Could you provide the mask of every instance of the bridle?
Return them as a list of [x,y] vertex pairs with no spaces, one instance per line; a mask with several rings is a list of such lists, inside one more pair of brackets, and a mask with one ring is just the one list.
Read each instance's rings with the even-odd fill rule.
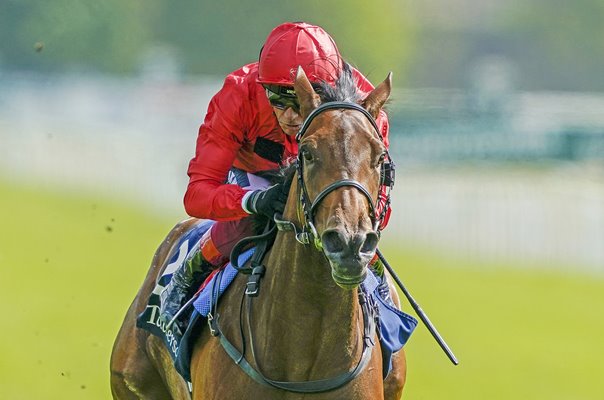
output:
[[[212,302],[213,311],[208,314],[208,322],[212,336],[217,336],[224,350],[248,376],[261,385],[298,393],[319,393],[336,389],[348,383],[360,374],[370,361],[378,324],[378,315],[377,306],[371,296],[363,290],[359,290],[358,295],[363,317],[363,347],[361,357],[353,369],[334,377],[311,381],[278,381],[268,378],[259,370],[254,368],[245,358],[245,342],[243,338],[243,326],[241,332],[244,349],[240,352],[225,336],[218,325],[217,304],[217,297]],[[380,198],[374,200],[369,192],[360,182],[350,179],[337,180],[321,190],[314,200],[310,200],[303,173],[304,165],[304,158],[299,152],[297,160],[298,183],[301,188],[300,195],[300,203],[304,216],[305,222],[302,228],[298,228],[294,222],[275,217],[275,223],[278,230],[294,232],[298,242],[304,245],[310,244],[312,240],[316,248],[322,252],[322,242],[314,224],[314,218],[318,205],[332,192],[341,187],[355,187],[367,198],[374,228],[378,233],[380,225],[385,216],[390,199],[390,191],[394,182],[394,167],[387,152],[381,168],[380,187],[387,186],[386,204],[378,217],[375,211]],[[251,315],[251,298],[258,296],[258,285],[265,271],[262,261],[265,250],[255,254],[250,267],[239,267],[235,254],[248,243],[263,237],[272,235],[275,230],[267,228],[267,233],[240,241],[231,254],[231,262],[234,268],[250,275],[245,293],[248,297],[248,316],[247,320],[252,356],[256,360],[250,323]],[[311,112],[304,122],[296,137],[298,145],[314,119],[323,112],[334,109],[347,109],[359,111],[367,117],[383,142],[383,138],[375,120],[369,112],[356,103],[338,101],[324,103]]]
[[[379,216],[375,212],[380,199],[373,199],[368,190],[358,181],[351,179],[337,180],[321,190],[315,199],[311,201],[305,181],[303,172],[304,168],[304,158],[299,151],[297,158],[297,169],[298,183],[301,188],[300,195],[300,205],[304,215],[305,222],[302,228],[298,228],[294,222],[275,217],[275,222],[279,230],[286,231],[293,231],[298,242],[305,245],[313,243],[318,250],[322,250],[322,242],[314,223],[314,218],[318,205],[332,192],[341,187],[353,187],[357,189],[367,198],[374,230],[379,233],[380,226],[385,217],[390,200],[390,192],[394,183],[394,166],[387,151],[381,167],[380,182],[380,187],[386,187],[386,202]],[[296,136],[298,146],[313,120],[320,114],[328,110],[339,109],[347,109],[359,111],[367,118],[383,143],[383,137],[373,116],[364,108],[356,103],[339,101],[323,103],[309,114]]]

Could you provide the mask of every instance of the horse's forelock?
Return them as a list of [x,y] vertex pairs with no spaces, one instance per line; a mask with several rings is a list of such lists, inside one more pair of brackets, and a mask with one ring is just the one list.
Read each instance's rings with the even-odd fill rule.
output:
[[323,82],[319,84],[319,88],[317,92],[321,99],[322,103],[336,101],[358,103],[360,100],[360,96],[357,87],[357,82],[353,75],[352,70],[349,64],[344,63],[342,72],[336,81],[335,86],[331,86],[328,82]]

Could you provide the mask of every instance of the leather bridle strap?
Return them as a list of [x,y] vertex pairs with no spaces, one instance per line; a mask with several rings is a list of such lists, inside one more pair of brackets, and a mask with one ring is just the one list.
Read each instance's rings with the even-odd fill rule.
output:
[[309,126],[317,115],[327,110],[338,109],[349,109],[358,111],[365,115],[376,131],[381,140],[383,141],[383,137],[377,124],[373,116],[364,108],[358,104],[352,102],[334,101],[332,102],[327,102],[322,104],[312,111],[305,120],[301,128],[296,136],[296,141],[299,143]]
[[375,210],[373,202],[374,200],[365,187],[355,180],[345,179],[334,182],[329,185],[320,192],[315,199],[311,205],[310,211],[311,216],[314,216],[315,210],[318,205],[328,194],[337,189],[341,187],[348,186],[354,187],[363,193],[368,200],[371,211],[371,215],[375,215]]
[[[312,202],[309,209],[307,205],[310,199],[306,186],[303,173],[303,169],[304,159],[298,154],[298,178],[302,191],[300,200],[305,218],[305,224],[307,232],[301,233],[307,237],[306,241],[311,241],[308,236],[312,236],[313,243],[319,250],[323,247],[321,240],[314,225],[314,215],[317,207],[324,198],[333,191],[341,187],[348,186],[356,188],[367,198],[371,212],[371,216],[376,230],[378,230],[381,219],[375,214],[376,205],[379,200],[373,199],[366,188],[360,182],[350,179],[345,179],[334,182],[322,190]],[[336,110],[347,109],[361,112],[369,121],[383,143],[383,137],[375,120],[371,114],[364,108],[358,104],[350,102],[335,101],[321,104],[308,115],[296,137],[296,142],[300,142],[314,119],[320,114],[328,110]]]

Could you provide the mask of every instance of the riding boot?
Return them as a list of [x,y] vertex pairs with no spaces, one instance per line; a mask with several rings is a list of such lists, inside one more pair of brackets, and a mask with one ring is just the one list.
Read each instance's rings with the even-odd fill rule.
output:
[[203,282],[211,272],[211,271],[224,264],[227,259],[220,254],[216,249],[211,239],[210,230],[208,230],[201,239],[199,245],[189,252],[183,264],[173,273],[172,278],[161,294],[160,320],[167,324],[172,320],[193,293],[190,291],[197,290],[197,286]]

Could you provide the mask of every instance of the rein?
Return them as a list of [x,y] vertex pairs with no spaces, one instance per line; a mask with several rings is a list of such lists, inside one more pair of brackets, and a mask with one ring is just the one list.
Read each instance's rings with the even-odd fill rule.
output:
[[[363,318],[363,348],[361,357],[353,369],[334,377],[318,380],[290,382],[273,380],[267,377],[259,370],[258,361],[256,370],[245,358],[245,341],[243,335],[243,326],[240,319],[240,327],[243,350],[239,351],[225,336],[219,326],[219,316],[217,312],[217,298],[212,299],[212,311],[207,315],[211,335],[219,338],[219,342],[230,357],[248,376],[261,385],[298,393],[318,393],[334,390],[350,382],[363,371],[371,359],[372,349],[375,345],[374,339],[377,329],[377,306],[369,294],[363,289],[357,291]],[[304,245],[310,244],[311,238],[317,250],[322,251],[322,244],[314,223],[314,215],[319,204],[332,192],[341,187],[355,187],[367,198],[375,230],[379,232],[379,226],[385,215],[386,206],[380,216],[376,216],[376,205],[380,199],[374,200],[368,191],[360,182],[350,179],[344,179],[333,182],[322,190],[312,202],[310,200],[303,176],[303,158],[298,153],[297,164],[298,181],[301,188],[300,202],[305,218],[305,225],[300,229],[291,221],[282,220],[275,214],[274,221],[277,229],[281,231],[293,231],[298,242]],[[252,298],[258,296],[260,280],[264,274],[265,268],[262,261],[276,233],[270,220],[263,234],[244,239],[235,246],[231,254],[231,263],[238,271],[250,275],[245,293],[248,297],[247,308],[247,324],[252,357],[256,360],[251,327]],[[364,114],[369,120],[381,139],[383,139],[376,122],[370,113],[358,104],[349,102],[328,102],[317,107],[306,119],[296,137],[296,142],[300,142],[315,117],[325,111],[335,109],[347,109],[356,110]],[[237,266],[238,255],[244,247],[253,242],[259,244],[250,267]],[[393,187],[393,168],[389,162],[382,165],[381,184]],[[385,164],[389,164],[386,172]]]
[[[243,351],[239,351],[225,336],[218,325],[219,316],[214,317],[208,313],[208,322],[212,336],[218,337],[220,343],[232,360],[252,379],[263,386],[276,388],[295,393],[319,393],[334,390],[348,383],[360,374],[365,368],[371,359],[372,349],[375,345],[374,337],[377,330],[377,307],[370,295],[361,290],[358,294],[363,317],[364,328],[363,333],[363,348],[361,357],[355,368],[337,376],[325,379],[304,381],[279,381],[268,378],[258,368],[254,368],[245,358],[245,341],[243,337],[243,327],[240,328],[243,347]],[[248,312],[247,325],[250,336],[249,340],[253,359],[257,359],[255,355],[250,321],[251,317],[251,296],[248,296]]]

